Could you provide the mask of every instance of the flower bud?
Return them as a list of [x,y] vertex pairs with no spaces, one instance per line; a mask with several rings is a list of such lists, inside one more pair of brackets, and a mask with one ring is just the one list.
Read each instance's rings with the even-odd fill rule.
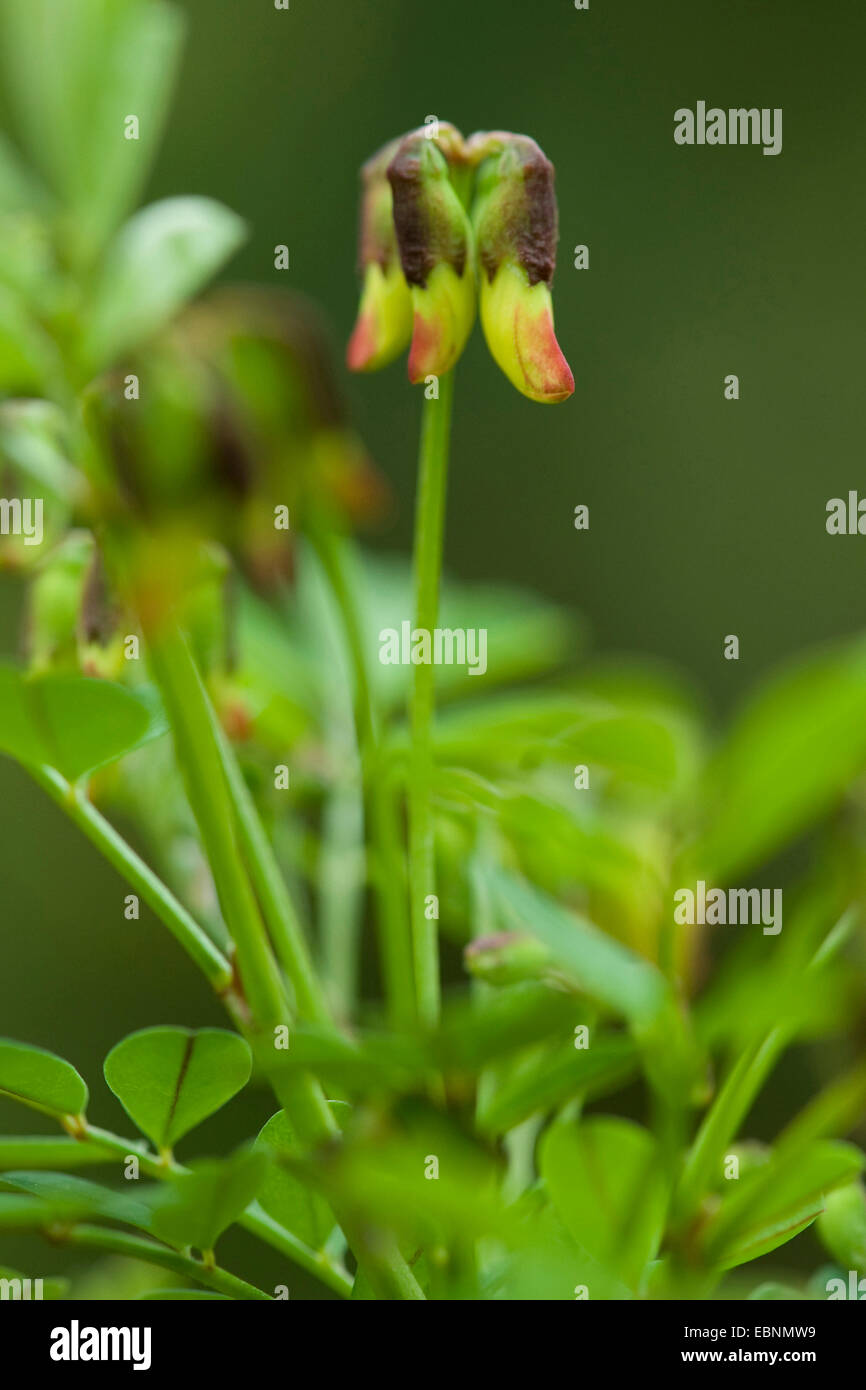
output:
[[76,529],[69,531],[62,541],[40,560],[29,592],[26,628],[26,644],[30,669],[35,675],[51,670],[73,672],[78,670],[77,634],[83,594],[87,576],[94,554],[94,543],[91,533]]
[[[421,131],[405,136],[387,170],[393,196],[393,216],[403,273],[411,291],[413,326],[408,369],[411,382],[419,383],[429,375],[444,375],[455,363],[462,352],[474,322],[476,303],[473,239],[469,220],[452,182],[450,165],[438,145]],[[463,146],[458,133],[449,127],[442,138],[443,147],[457,159]]]
[[102,555],[94,548],[84,580],[78,622],[78,654],[80,669],[84,675],[119,681],[124,664],[123,635],[119,624],[120,612],[117,602],[110,591]]
[[464,963],[468,972],[475,978],[492,985],[503,986],[544,977],[550,962],[550,954],[547,948],[535,938],[522,933],[510,931],[473,939],[464,949]]
[[553,166],[534,141],[527,137],[499,133],[473,137],[467,147],[468,156],[482,158],[473,217],[481,280],[480,305],[482,325],[492,356],[516,388],[535,402],[563,401],[574,392],[574,378],[555,337],[550,289],[554,273],[557,224]]
[[347,349],[347,364],[352,371],[371,371],[386,365],[402,352],[410,340],[412,321],[411,295],[401,269],[393,220],[392,193],[387,176],[388,167],[399,145],[395,140],[378,152],[362,169],[362,196],[359,235],[359,267],[364,277],[358,317]]

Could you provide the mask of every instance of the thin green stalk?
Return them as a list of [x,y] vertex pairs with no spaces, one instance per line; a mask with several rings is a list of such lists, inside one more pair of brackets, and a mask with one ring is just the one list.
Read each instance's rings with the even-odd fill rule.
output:
[[167,887],[92,804],[80,788],[70,783],[57,771],[48,767],[31,767],[30,772],[34,779],[146,902],[204,974],[219,995],[226,996],[230,989],[233,977],[230,962]]
[[835,1078],[788,1123],[776,1140],[775,1145],[777,1153],[803,1147],[816,1139],[846,1135],[861,1122],[866,1109],[866,1063],[860,1062],[839,1077]]
[[208,702],[213,735],[219,746],[223,769],[237,818],[238,831],[245,862],[278,958],[292,986],[299,1016],[308,1020],[326,1024],[332,1021],[325,997],[314,970],[312,961],[295,908],[254,802],[229,742]]
[[780,1026],[744,1051],[731,1071],[705,1117],[687,1157],[680,1181],[675,1203],[675,1217],[682,1223],[690,1218],[707,1188],[715,1165],[742,1122],[776,1062],[790,1040],[790,1032]]
[[364,879],[364,822],[360,778],[340,780],[328,793],[323,810],[317,880],[321,973],[328,983],[329,995],[338,1018],[347,1021],[355,1015],[359,993],[360,941]]
[[254,1020],[262,1032],[287,1022],[288,1003],[241,855],[234,810],[227,783],[219,741],[215,737],[210,705],[187,643],[177,628],[164,629],[150,644],[150,665],[160,689],[173,733],[177,758],[211,869],[224,918],[236,948],[242,984]]
[[207,1266],[202,1262],[149,1239],[93,1225],[82,1224],[60,1229],[54,1227],[42,1233],[53,1244],[93,1250],[139,1260],[167,1269],[236,1300],[270,1300],[272,1296],[217,1266]]
[[[440,1010],[438,933],[435,919],[427,916],[427,900],[436,893],[434,826],[432,795],[432,727],[435,698],[435,671],[432,661],[414,665],[410,709],[412,740],[408,793],[409,827],[410,907],[413,956],[419,1021],[425,1026],[435,1026]],[[431,634],[437,625],[454,376],[453,370],[439,379],[439,399],[424,399],[419,461],[415,527],[414,569],[415,587],[415,629]]]
[[[352,1280],[346,1271],[322,1252],[314,1249],[276,1221],[254,1201],[240,1217],[237,1223],[316,1277],[325,1285],[346,1298],[351,1294]],[[89,1162],[104,1160],[107,1155],[124,1158],[129,1154],[137,1155],[142,1171],[148,1176],[164,1181],[170,1173],[180,1174],[189,1171],[174,1159],[167,1163],[140,1143],[88,1124],[83,1139],[74,1142],[75,1149],[92,1149]],[[0,1139],[0,1161],[3,1155],[3,1141]]]
[[[174,737],[177,756],[216,885],[224,917],[236,947],[242,984],[251,1015],[250,1041],[280,1103],[292,1121],[302,1143],[312,1148],[334,1141],[339,1131],[319,1083],[311,1076],[279,1068],[279,1054],[273,1049],[273,1027],[291,1023],[289,1005],[238,844],[236,813],[210,703],[184,636],[176,627],[161,631],[150,643],[151,666],[162,695]],[[396,1246],[376,1232],[368,1232],[362,1222],[339,1211],[335,1213],[355,1254],[380,1298],[423,1298],[423,1294]]]
[[312,540],[335,599],[345,637],[354,683],[353,709],[364,784],[368,840],[368,877],[376,897],[379,944],[389,1022],[396,1028],[402,1029],[415,1020],[416,1012],[412,954],[404,891],[403,854],[392,789],[382,757],[381,739],[353,585],[349,575],[348,545],[328,526],[315,524],[311,528]]
[[[745,1048],[730,1072],[705,1117],[687,1155],[675,1197],[674,1215],[679,1225],[683,1225],[691,1218],[708,1186],[712,1173],[726,1146],[734,1137],[776,1062],[797,1032],[796,1024],[784,1024],[776,1027]],[[858,913],[852,908],[847,910],[829,932],[811,958],[803,974],[803,988],[808,988],[822,968],[835,956],[849,938],[858,920]]]

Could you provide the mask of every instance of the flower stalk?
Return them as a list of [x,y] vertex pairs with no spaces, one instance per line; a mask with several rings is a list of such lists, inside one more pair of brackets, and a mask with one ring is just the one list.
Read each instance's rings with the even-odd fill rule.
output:
[[[440,1010],[438,931],[431,900],[436,897],[435,832],[432,793],[433,771],[432,729],[435,699],[435,667],[428,663],[414,665],[410,709],[412,744],[409,767],[409,836],[410,918],[419,1023],[428,1028],[436,1025]],[[454,383],[453,371],[440,378],[438,398],[424,399],[420,447],[415,529],[414,569],[415,629],[432,632],[437,626]]]

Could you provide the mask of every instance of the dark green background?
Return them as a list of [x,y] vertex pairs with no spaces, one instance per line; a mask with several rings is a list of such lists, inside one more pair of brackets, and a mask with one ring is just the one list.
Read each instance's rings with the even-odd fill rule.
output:
[[[477,330],[459,368],[446,563],[459,577],[521,581],[582,610],[598,650],[646,653],[676,664],[721,711],[743,697],[767,669],[806,645],[859,628],[866,618],[866,538],[829,538],[824,527],[826,500],[863,485],[864,400],[862,370],[864,182],[863,7],[854,0],[663,0],[591,0],[588,12],[576,12],[570,0],[437,0],[293,0],[287,13],[262,0],[187,0],[190,28],[182,79],[150,194],[200,192],[220,198],[248,218],[251,238],[232,275],[298,288],[324,305],[340,355],[354,318],[357,168],[378,145],[434,113],[464,130],[501,126],[534,135],[557,167],[562,253],[554,293],[558,333],[577,380],[573,400],[548,409],[520,398],[495,366]],[[190,965],[147,914],[137,925],[122,920],[123,885],[17,769],[0,764],[1,1033],[58,1049],[95,1082],[94,1119],[119,1125],[122,1117],[98,1079],[101,1059],[112,1044],[133,1028],[161,1022],[218,1023],[221,1015]],[[399,364],[378,375],[345,382],[356,422],[395,493],[395,515],[376,543],[404,551],[409,545],[419,400]],[[775,159],[755,148],[679,148],[673,142],[673,112],[702,98],[710,105],[784,108],[784,149]],[[268,1098],[253,1091],[195,1136],[205,1150],[267,1118]],[[14,593],[2,587],[3,647],[14,645]],[[23,1129],[23,1114],[0,1103],[0,1128]],[[721,659],[726,633],[741,637],[740,662]],[[571,247],[590,245],[590,271],[573,270]],[[590,505],[590,532],[573,531],[573,507]],[[276,243],[290,246],[291,271],[272,269]],[[723,377],[740,377],[741,400],[723,400]]]

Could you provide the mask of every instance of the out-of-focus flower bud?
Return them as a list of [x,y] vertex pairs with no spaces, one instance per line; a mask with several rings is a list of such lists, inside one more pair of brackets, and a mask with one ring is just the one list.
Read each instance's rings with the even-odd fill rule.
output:
[[124,666],[123,635],[120,625],[120,609],[109,590],[108,579],[102,557],[95,546],[84,580],[78,619],[78,658],[81,671],[88,676],[116,680],[120,678]]
[[[152,529],[174,524],[179,532],[222,543],[254,586],[269,593],[293,581],[297,537],[312,512],[326,511],[334,525],[364,523],[382,512],[384,488],[364,447],[348,424],[328,339],[317,310],[299,295],[237,287],[218,290],[186,310],[167,332],[141,351],[130,365],[136,377],[148,382],[147,406],[126,397],[123,377],[110,374],[90,384],[83,416],[106,494],[101,511],[111,507],[134,527],[144,518]],[[176,565],[154,580],[157,595]]]
[[72,672],[78,669],[77,637],[80,612],[86,577],[94,555],[93,537],[84,530],[73,530],[47,555],[42,558],[29,591],[26,625],[26,644],[31,672],[39,674],[50,670]]
[[474,136],[467,144],[468,157],[481,159],[473,216],[481,285],[480,306],[482,325],[492,356],[517,389],[534,401],[551,403],[565,400],[574,391],[574,380],[554,333],[551,293],[557,236],[557,213],[552,165],[534,141],[524,136],[498,133]]
[[372,371],[386,365],[402,352],[409,342],[412,328],[412,304],[410,291],[401,268],[394,225],[392,191],[387,175],[388,167],[401,142],[395,141],[385,146],[364,165],[361,175],[362,191],[359,233],[359,269],[364,278],[358,316],[347,350],[347,364],[352,371]]
[[542,978],[550,962],[550,954],[546,947],[535,938],[516,932],[502,932],[494,935],[478,938],[469,943],[464,950],[464,961],[467,971],[474,977],[490,984],[504,985]]
[[118,680],[123,672],[123,630],[120,624],[120,609],[109,588],[102,559],[90,532],[73,529],[40,563],[29,594],[26,627],[26,642],[31,672],[79,672],[92,677]]
[[438,144],[421,130],[404,137],[387,170],[393,196],[393,217],[403,272],[411,291],[413,315],[412,339],[408,367],[410,381],[420,383],[429,375],[442,375],[454,365],[462,352],[474,322],[476,307],[476,292],[473,237],[468,217],[452,182],[452,171],[442,147],[458,161],[462,156],[462,139],[452,127],[445,127]]

